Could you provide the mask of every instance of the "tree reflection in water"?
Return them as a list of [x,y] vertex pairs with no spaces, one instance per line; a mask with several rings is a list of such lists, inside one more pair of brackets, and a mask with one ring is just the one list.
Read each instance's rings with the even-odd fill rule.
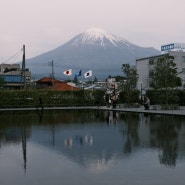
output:
[[123,151],[125,155],[126,154],[132,153],[132,149],[139,146],[139,139],[140,141],[138,133],[139,123],[139,115],[137,114],[122,114],[122,117],[121,118],[125,121],[126,129],[122,130],[122,134],[125,135],[126,135],[126,142],[123,147]]
[[[174,121],[173,116],[168,116],[154,117],[153,115],[151,122],[150,122],[151,142],[151,146],[160,149],[159,160],[160,158],[160,163],[169,166],[175,166],[176,164],[176,159],[178,155],[178,140],[179,134],[181,127],[182,124],[181,119],[176,118]],[[176,120],[178,119],[179,121]]]
[[[159,150],[159,159],[160,163],[165,165],[168,166],[175,166],[176,164],[176,160],[178,156],[179,142],[183,142],[179,139],[180,132],[184,133],[184,130],[182,131],[182,124],[184,129],[185,121],[182,117],[166,116],[159,116],[147,114],[133,114],[123,113],[121,114],[121,118],[125,123],[126,127],[127,128],[122,130],[122,134],[126,136],[127,140],[123,147],[124,154],[127,154],[132,153],[132,150],[137,147],[141,147],[145,145],[143,140],[140,138],[143,138],[142,135],[146,134],[147,130],[149,131],[148,136],[149,146],[145,146],[145,147],[156,148]],[[143,129],[143,132],[139,131]],[[180,144],[183,145],[183,143]]]
[[[26,145],[27,139],[32,137],[32,127],[38,124],[38,128],[42,126],[45,128],[47,127],[52,136],[52,146],[57,146],[55,135],[56,131],[63,126],[69,128],[77,127],[89,129],[90,128],[101,128],[105,125],[108,127],[119,128],[117,138],[122,137],[123,139],[122,143],[119,143],[120,146],[113,146],[117,143],[112,143],[112,147],[109,143],[96,143],[100,153],[106,149],[109,159],[116,152],[111,150],[111,149],[119,151],[119,148],[122,147],[122,151],[121,156],[126,155],[132,155],[135,149],[141,148],[157,149],[159,152],[159,162],[167,166],[175,166],[179,153],[183,153],[185,150],[185,122],[183,117],[164,116],[145,114],[127,113],[111,111],[102,111],[98,109],[96,110],[78,110],[52,111],[45,111],[41,114],[35,113],[7,114],[1,114],[0,117],[1,121],[0,130],[0,149],[1,147],[1,143],[16,142],[21,142],[22,140],[24,165],[26,169]],[[82,143],[81,137],[75,136],[75,143]],[[93,147],[87,148],[94,152]],[[108,130],[105,129],[100,131],[106,132]],[[109,139],[114,136],[110,135]],[[111,130],[109,130],[111,135]]]

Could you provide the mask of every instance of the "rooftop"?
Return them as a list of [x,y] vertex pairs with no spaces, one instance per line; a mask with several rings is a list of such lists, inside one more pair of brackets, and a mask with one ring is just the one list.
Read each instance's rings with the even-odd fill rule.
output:
[[[36,82],[37,84],[42,85],[46,84],[47,86],[44,87],[48,89],[61,90],[61,91],[64,90],[79,90],[79,88],[75,87],[70,85],[65,82],[63,82],[54,78],[49,77],[45,77],[41,79]],[[52,87],[52,83],[54,84]]]

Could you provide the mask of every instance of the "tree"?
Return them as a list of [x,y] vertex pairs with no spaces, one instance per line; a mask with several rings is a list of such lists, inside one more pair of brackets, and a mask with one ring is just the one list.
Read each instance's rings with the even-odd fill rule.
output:
[[152,88],[165,91],[165,103],[168,104],[169,91],[170,92],[172,92],[175,87],[180,86],[181,86],[181,80],[179,76],[178,78],[178,74],[176,65],[173,60],[174,59],[172,56],[166,55],[159,59],[158,60],[155,64],[154,69],[150,72],[149,76],[150,80],[150,85]]
[[73,81],[75,84],[79,84],[77,83],[79,82],[77,77],[75,76]]
[[3,79],[0,75],[0,89],[4,89],[2,88],[4,87],[6,83],[4,79],[4,77]]
[[130,99],[133,93],[136,89],[138,77],[138,74],[136,69],[130,66],[130,64],[122,64],[122,72],[124,73],[125,79],[123,85],[123,91],[125,95],[127,97],[127,101],[128,105],[130,103]]
[[137,71],[136,69],[130,66],[130,64],[122,64],[122,72],[123,72],[126,79],[126,81],[125,81],[128,86],[128,89],[131,90],[135,90],[137,85],[138,76]]
[[94,82],[98,82],[98,80],[96,76],[95,77],[93,81]]

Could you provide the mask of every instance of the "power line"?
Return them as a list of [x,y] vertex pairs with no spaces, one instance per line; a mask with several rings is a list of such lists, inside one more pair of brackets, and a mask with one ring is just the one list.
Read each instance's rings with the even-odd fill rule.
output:
[[19,56],[17,55],[21,53],[22,53],[22,49],[20,50],[16,53],[6,60],[5,61],[4,63],[6,63],[15,57]]

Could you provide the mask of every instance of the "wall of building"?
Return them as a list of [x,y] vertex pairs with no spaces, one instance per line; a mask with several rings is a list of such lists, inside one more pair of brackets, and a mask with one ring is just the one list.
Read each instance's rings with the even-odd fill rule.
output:
[[[22,73],[22,69],[20,68],[20,64],[0,64],[0,76],[4,78],[6,82],[6,88],[11,89],[17,89],[22,87],[22,83],[21,80],[17,80],[17,78],[23,77],[22,79],[24,79],[24,73],[23,75]],[[30,84],[31,80],[31,72],[27,69],[26,68],[25,74],[26,84]]]
[[20,74],[20,64],[0,64],[0,74],[5,74],[3,73],[15,75],[17,74]]
[[185,83],[185,52],[179,51],[170,51],[169,53],[163,54],[157,56],[153,56],[146,58],[137,59],[136,62],[136,68],[137,72],[139,75],[138,81],[137,83],[137,87],[139,90],[143,89],[143,94],[146,90],[150,89],[150,87],[149,80],[150,82],[149,75],[150,71],[154,68],[154,66],[158,59],[164,56],[169,54],[169,55],[174,57],[174,63],[176,63],[176,64],[178,75],[182,80],[182,85],[184,85]]
[[144,89],[148,89],[148,87],[149,81],[148,83],[149,77],[148,79],[149,75],[149,62],[148,58],[147,58],[140,60],[136,61],[136,68],[137,72],[139,75],[138,81],[137,83],[137,87],[140,91],[142,87],[143,90]]

